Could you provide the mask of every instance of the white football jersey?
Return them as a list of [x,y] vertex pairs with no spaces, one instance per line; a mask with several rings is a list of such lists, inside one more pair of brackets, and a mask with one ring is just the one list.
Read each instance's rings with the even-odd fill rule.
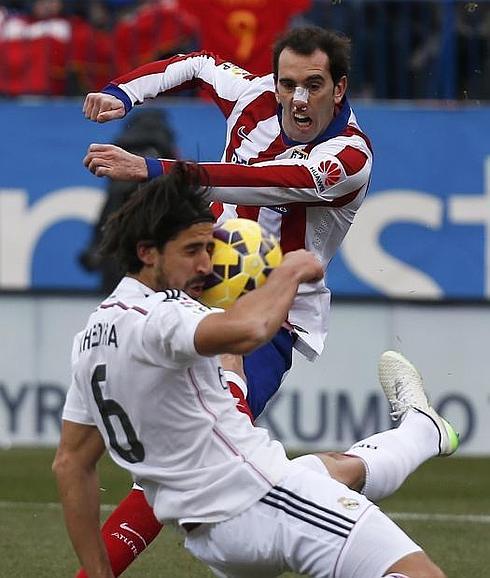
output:
[[[255,220],[280,240],[283,252],[304,248],[316,254],[326,272],[329,263],[345,236],[367,192],[372,167],[373,157],[369,138],[362,132],[346,98],[325,131],[312,142],[305,144],[291,141],[282,130],[276,97],[273,75],[255,76],[211,53],[197,52],[147,64],[113,81],[104,91],[121,99],[127,112],[135,105],[170,90],[174,91],[196,85],[208,92],[226,118],[226,141],[221,163],[200,162],[207,172],[206,180],[211,200],[220,202],[213,207],[220,221],[238,216]],[[311,360],[321,353],[327,333],[330,296],[326,281],[301,284],[287,320],[296,328],[298,336],[295,347]],[[169,171],[175,161],[163,159],[149,164],[150,176]]]
[[290,465],[281,443],[271,440],[267,431],[253,426],[248,417],[237,410],[217,358],[200,356],[195,350],[194,333],[201,320],[217,310],[208,309],[179,290],[168,290],[156,293],[136,280],[127,276],[90,317],[85,328],[76,335],[72,354],[73,376],[63,413],[63,419],[84,424],[96,425],[104,438],[108,451],[116,463],[130,472],[135,482],[143,487],[159,521],[196,522],[215,522],[230,518],[256,502],[283,478]]

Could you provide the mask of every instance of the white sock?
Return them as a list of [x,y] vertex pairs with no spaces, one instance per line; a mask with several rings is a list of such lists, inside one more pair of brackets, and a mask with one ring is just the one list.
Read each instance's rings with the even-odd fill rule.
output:
[[407,575],[398,573],[391,573],[389,574],[384,576],[383,578],[409,578]]
[[428,459],[439,454],[439,434],[432,421],[426,415],[409,408],[404,419],[398,428],[378,433],[354,444],[345,454],[358,456],[364,461],[366,468],[366,481],[362,493],[372,501],[377,501],[390,495],[397,490],[409,475]]

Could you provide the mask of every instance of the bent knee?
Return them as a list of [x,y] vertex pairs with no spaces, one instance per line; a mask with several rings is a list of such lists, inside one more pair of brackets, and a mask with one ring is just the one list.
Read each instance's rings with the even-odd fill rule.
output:
[[364,462],[359,458],[355,456],[350,456],[336,452],[325,452],[316,454],[324,464],[332,478],[344,484],[350,488],[357,491],[361,491],[364,486],[366,472]]
[[404,557],[389,568],[384,576],[388,577],[394,575],[400,574],[409,578],[447,578],[445,573],[423,552],[415,552]]

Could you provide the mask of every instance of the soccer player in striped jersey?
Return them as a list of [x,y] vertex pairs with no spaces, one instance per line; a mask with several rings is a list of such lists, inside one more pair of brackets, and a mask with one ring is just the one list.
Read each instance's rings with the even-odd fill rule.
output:
[[[274,73],[263,77],[252,75],[210,53],[192,53],[145,65],[111,82],[102,92],[87,95],[84,105],[85,115],[91,120],[102,122],[125,116],[133,107],[146,99],[193,85],[202,87],[209,92],[226,119],[226,141],[221,162],[199,163],[204,169],[211,200],[216,202],[214,210],[219,220],[239,216],[256,220],[279,239],[285,252],[298,248],[310,250],[318,257],[325,270],[347,232],[366,194],[371,174],[373,155],[369,140],[360,128],[346,96],[347,78],[350,62],[350,41],[343,36],[316,27],[292,29],[274,48]],[[321,353],[326,335],[330,295],[326,278],[317,283],[302,284],[287,319],[296,339],[295,348],[312,360]],[[83,162],[94,174],[120,180],[144,181],[169,170],[176,161],[171,159],[144,159],[111,145],[92,144]],[[253,412],[260,413],[262,407],[256,407]]]
[[[217,356],[221,354],[246,354],[270,339],[282,324],[301,283],[321,279],[324,271],[315,256],[301,249],[286,254],[281,265],[272,272],[264,286],[240,299],[227,311],[206,308],[197,301],[211,267],[214,221],[203,193],[185,166],[177,165],[169,176],[150,181],[115,214],[106,227],[104,245],[107,253],[115,255],[127,273],[113,293],[101,303],[75,338],[72,357],[72,380],[63,412],[61,440],[53,466],[57,478],[67,528],[77,554],[92,578],[112,578],[114,574],[99,532],[99,488],[96,465],[104,450],[142,486],[158,520],[177,523],[186,533],[185,547],[221,577],[276,576],[288,570],[315,577],[358,578],[404,577],[415,578],[445,578],[442,572],[425,553],[368,499],[333,478],[325,466],[329,456],[309,455],[289,461],[281,444],[236,409]],[[433,456],[438,452],[439,433],[434,424],[439,418],[427,405],[423,390],[400,356],[390,356],[382,376],[388,396],[396,397],[396,415],[406,414],[397,431],[385,432],[412,449],[403,457],[408,465],[421,440],[431,441]],[[382,444],[383,440],[373,437],[360,446],[360,450]],[[401,370],[405,371],[403,383],[393,386],[392,376]],[[362,457],[345,457],[363,467]],[[376,467],[368,475],[376,477]]]

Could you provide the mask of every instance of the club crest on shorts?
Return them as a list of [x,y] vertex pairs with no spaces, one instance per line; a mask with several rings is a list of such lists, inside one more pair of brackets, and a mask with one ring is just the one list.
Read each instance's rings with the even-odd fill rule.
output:
[[359,503],[356,499],[344,497],[340,497],[337,502],[342,505],[345,508],[350,510],[354,510],[358,508],[360,504]]

